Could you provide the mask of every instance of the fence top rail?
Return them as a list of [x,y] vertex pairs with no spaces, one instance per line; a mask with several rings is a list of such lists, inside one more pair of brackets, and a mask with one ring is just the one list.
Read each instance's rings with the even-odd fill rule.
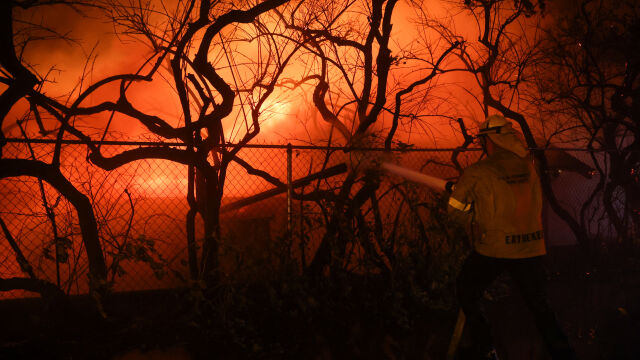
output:
[[[281,149],[313,150],[348,151],[389,151],[398,152],[421,151],[436,151],[440,152],[453,151],[480,151],[480,148],[416,148],[412,147],[394,148],[389,149],[378,147],[364,147],[305,145],[281,144],[242,144],[242,148],[258,148]],[[162,146],[185,147],[189,145],[182,142],[144,141],[128,141],[114,140],[94,141],[76,140],[66,139],[59,142],[64,145],[81,145],[85,144],[100,145],[148,146]],[[53,139],[35,139],[13,138],[6,138],[0,141],[8,143],[56,144],[59,140]],[[226,143],[225,147],[233,148],[240,145],[235,143]]]
[[[482,148],[425,148],[405,147],[388,149],[379,147],[358,147],[307,145],[279,144],[242,144],[242,148],[281,149],[306,150],[347,151],[378,151],[382,152],[386,151],[397,152],[447,152],[458,151],[462,152],[471,151],[482,151]],[[185,147],[189,145],[182,142],[144,141],[130,141],[112,140],[96,141],[74,140],[69,139],[63,140],[45,139],[4,138],[0,142],[11,143],[52,144],[59,142],[64,145],[82,145],[86,144],[116,146],[138,146]],[[627,153],[640,151],[640,150],[610,149],[596,149],[580,148],[558,147],[551,147],[547,148],[528,148],[528,150],[535,151],[565,151],[588,152],[622,152]],[[226,143],[225,147],[233,148],[240,145],[233,143]]]

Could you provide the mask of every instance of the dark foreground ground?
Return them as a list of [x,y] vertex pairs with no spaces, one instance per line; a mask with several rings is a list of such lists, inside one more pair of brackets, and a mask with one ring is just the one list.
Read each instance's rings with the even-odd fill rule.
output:
[[[63,312],[44,304],[38,299],[0,301],[0,359],[333,359],[444,359],[457,314],[455,307],[437,306],[425,307],[414,292],[409,296],[405,288],[391,290],[346,283],[340,286],[340,293],[323,295],[320,290],[290,285],[277,287],[228,288],[220,298],[194,309],[188,291],[161,291],[115,295],[110,304],[111,319],[101,320],[91,311],[90,301],[85,297],[73,298],[70,310]],[[574,248],[554,248],[547,258],[550,281],[550,297],[559,319],[581,359],[640,359],[640,260],[626,255],[611,255],[594,267]],[[501,360],[548,359],[529,314],[523,311],[522,299],[508,288],[509,279],[504,278],[493,287],[486,300],[487,311],[494,324],[494,335]]]

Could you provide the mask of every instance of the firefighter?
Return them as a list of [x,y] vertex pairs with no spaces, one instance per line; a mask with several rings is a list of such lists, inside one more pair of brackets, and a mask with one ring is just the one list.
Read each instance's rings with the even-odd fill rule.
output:
[[473,250],[465,261],[457,280],[456,289],[459,303],[466,316],[467,327],[471,334],[473,359],[498,359],[492,344],[490,327],[480,309],[479,302],[484,292],[499,275],[505,271],[510,274],[534,316],[536,324],[553,359],[573,359],[575,356],[547,301],[546,284],[547,280],[543,264],[543,256],[546,252],[544,236],[541,220],[542,198],[540,182],[530,154],[521,139],[521,134],[512,127],[512,123],[500,115],[490,115],[480,127],[477,138],[487,154],[486,158],[468,167],[453,187],[448,204],[448,212],[453,219],[472,228]]

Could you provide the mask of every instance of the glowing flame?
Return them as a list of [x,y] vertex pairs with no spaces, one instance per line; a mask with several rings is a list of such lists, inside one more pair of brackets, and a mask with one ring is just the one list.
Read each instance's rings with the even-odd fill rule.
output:
[[289,117],[291,114],[291,102],[284,99],[274,99],[270,98],[265,101],[261,115],[264,119],[261,123],[261,130],[268,133],[274,130],[278,130]]

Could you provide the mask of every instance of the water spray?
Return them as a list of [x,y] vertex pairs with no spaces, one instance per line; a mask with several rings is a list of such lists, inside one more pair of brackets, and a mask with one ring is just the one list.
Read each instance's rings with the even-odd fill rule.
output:
[[426,185],[437,191],[450,191],[453,185],[453,183],[449,181],[407,168],[388,162],[383,162],[380,166],[389,172],[402,177],[408,180],[418,183]]
[[351,144],[356,146],[348,154],[349,157],[347,163],[350,171],[358,173],[381,168],[390,173],[404,178],[410,181],[425,185],[437,191],[444,191],[451,192],[454,186],[453,182],[404,167],[393,163],[389,153],[378,149],[371,149],[371,145],[375,138],[371,135],[366,133],[352,138]]

